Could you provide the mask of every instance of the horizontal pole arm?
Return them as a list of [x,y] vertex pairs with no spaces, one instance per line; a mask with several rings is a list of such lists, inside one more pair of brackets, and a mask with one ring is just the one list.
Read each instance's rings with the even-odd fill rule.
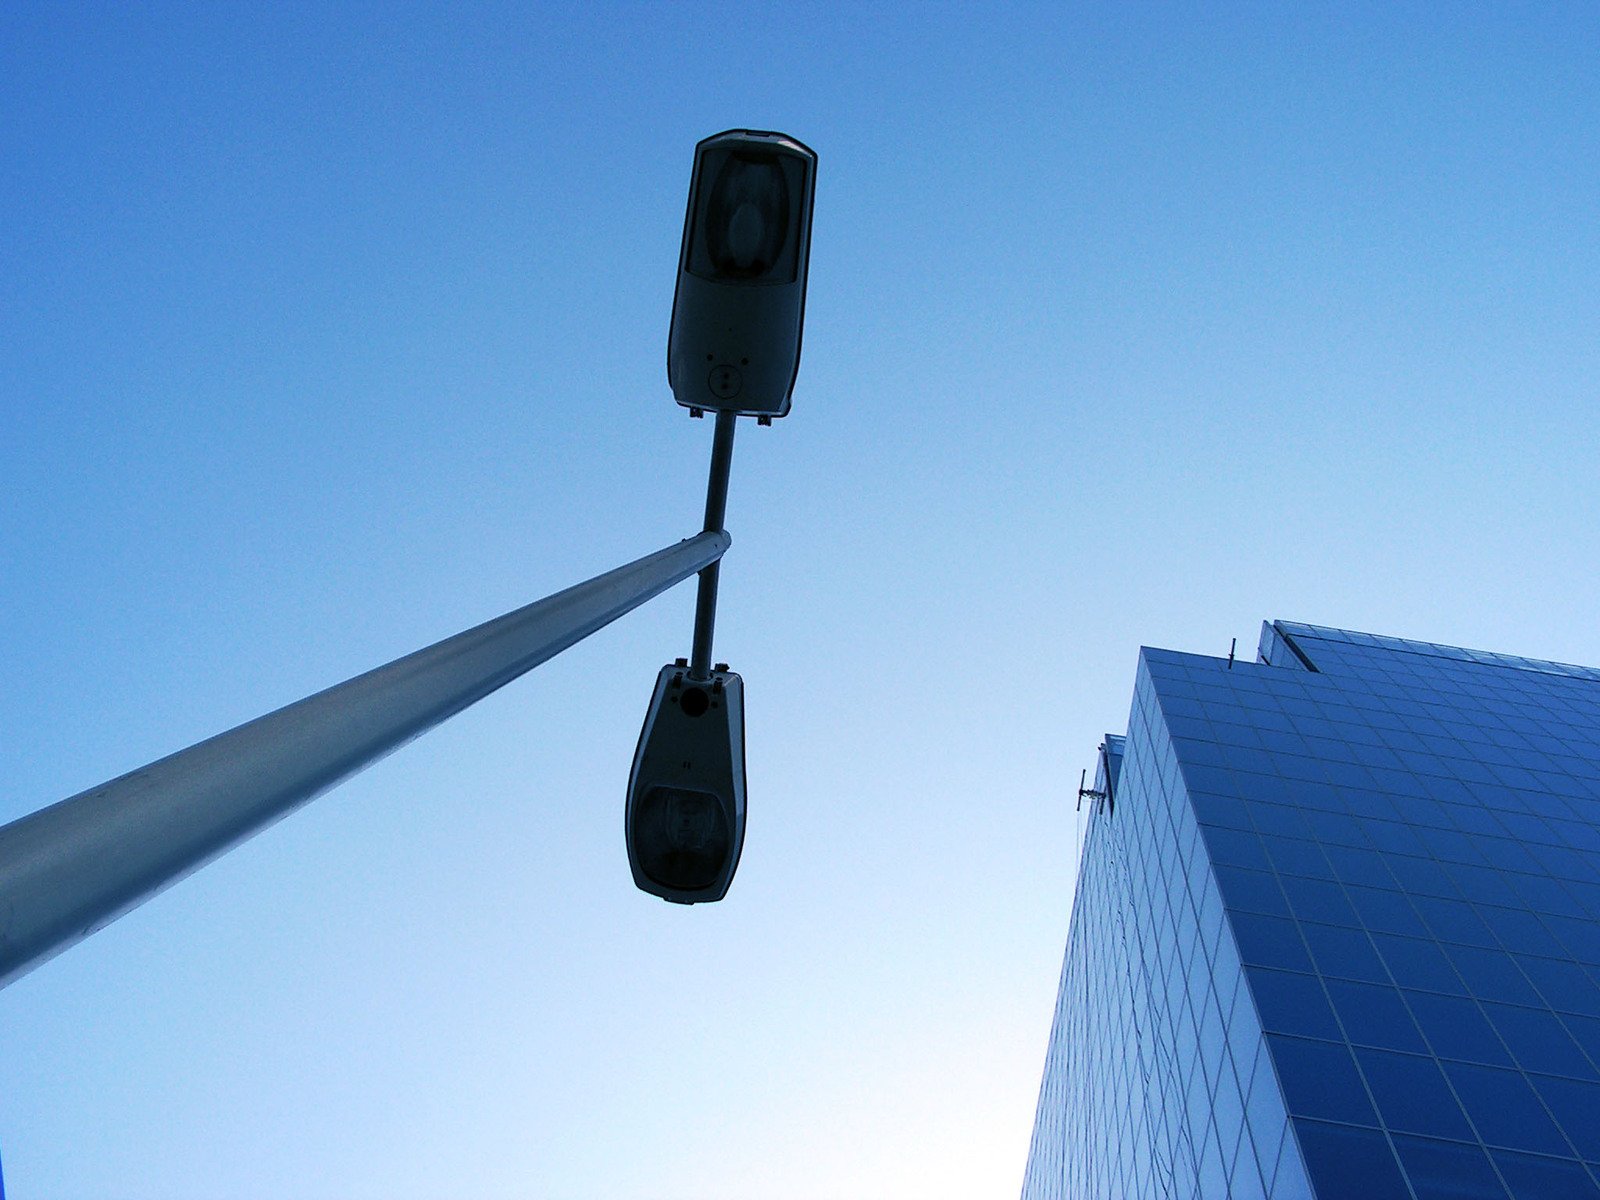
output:
[[0,986],[8,984],[340,782],[720,558],[731,543],[726,532],[705,532],[375,669],[0,828]]

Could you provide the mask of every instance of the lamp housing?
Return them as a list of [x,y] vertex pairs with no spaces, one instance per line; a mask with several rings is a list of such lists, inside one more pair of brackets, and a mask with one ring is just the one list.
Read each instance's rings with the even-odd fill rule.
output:
[[685,660],[661,668],[643,724],[629,780],[625,822],[628,857],[635,884],[645,892],[675,903],[690,904],[720,900],[729,888],[741,854],[745,827],[746,791],[742,677],[720,667],[703,680],[691,680]]
[[815,184],[816,154],[796,139],[780,133],[732,129],[703,140],[696,146],[668,344],[668,376],[676,401],[684,407],[771,419],[788,414],[800,356]]

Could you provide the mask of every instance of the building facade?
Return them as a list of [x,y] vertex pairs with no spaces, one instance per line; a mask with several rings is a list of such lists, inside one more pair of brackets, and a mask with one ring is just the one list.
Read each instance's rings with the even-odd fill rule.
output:
[[1264,625],[1257,663],[1143,649],[1127,734],[1101,747],[1059,993],[1023,1189],[1024,1200],[1260,1200],[1600,1200],[1600,671],[1277,621]]

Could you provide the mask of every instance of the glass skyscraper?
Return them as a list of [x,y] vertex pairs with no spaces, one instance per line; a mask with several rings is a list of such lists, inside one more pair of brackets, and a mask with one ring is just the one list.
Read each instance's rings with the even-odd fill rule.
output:
[[1126,738],[1107,736],[1092,794],[1078,887],[1023,1191],[1024,1200],[1259,1200],[1600,1199],[1600,670],[1276,621],[1264,626],[1256,663],[1143,649]]

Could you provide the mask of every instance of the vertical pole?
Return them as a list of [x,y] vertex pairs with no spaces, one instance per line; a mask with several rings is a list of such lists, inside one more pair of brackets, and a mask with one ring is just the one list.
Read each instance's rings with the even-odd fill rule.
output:
[[[719,411],[716,416],[703,529],[709,532],[722,531],[724,524],[734,436],[737,414]],[[713,640],[719,579],[720,558],[700,571],[694,622],[693,644],[689,679],[702,681],[710,678]]]

